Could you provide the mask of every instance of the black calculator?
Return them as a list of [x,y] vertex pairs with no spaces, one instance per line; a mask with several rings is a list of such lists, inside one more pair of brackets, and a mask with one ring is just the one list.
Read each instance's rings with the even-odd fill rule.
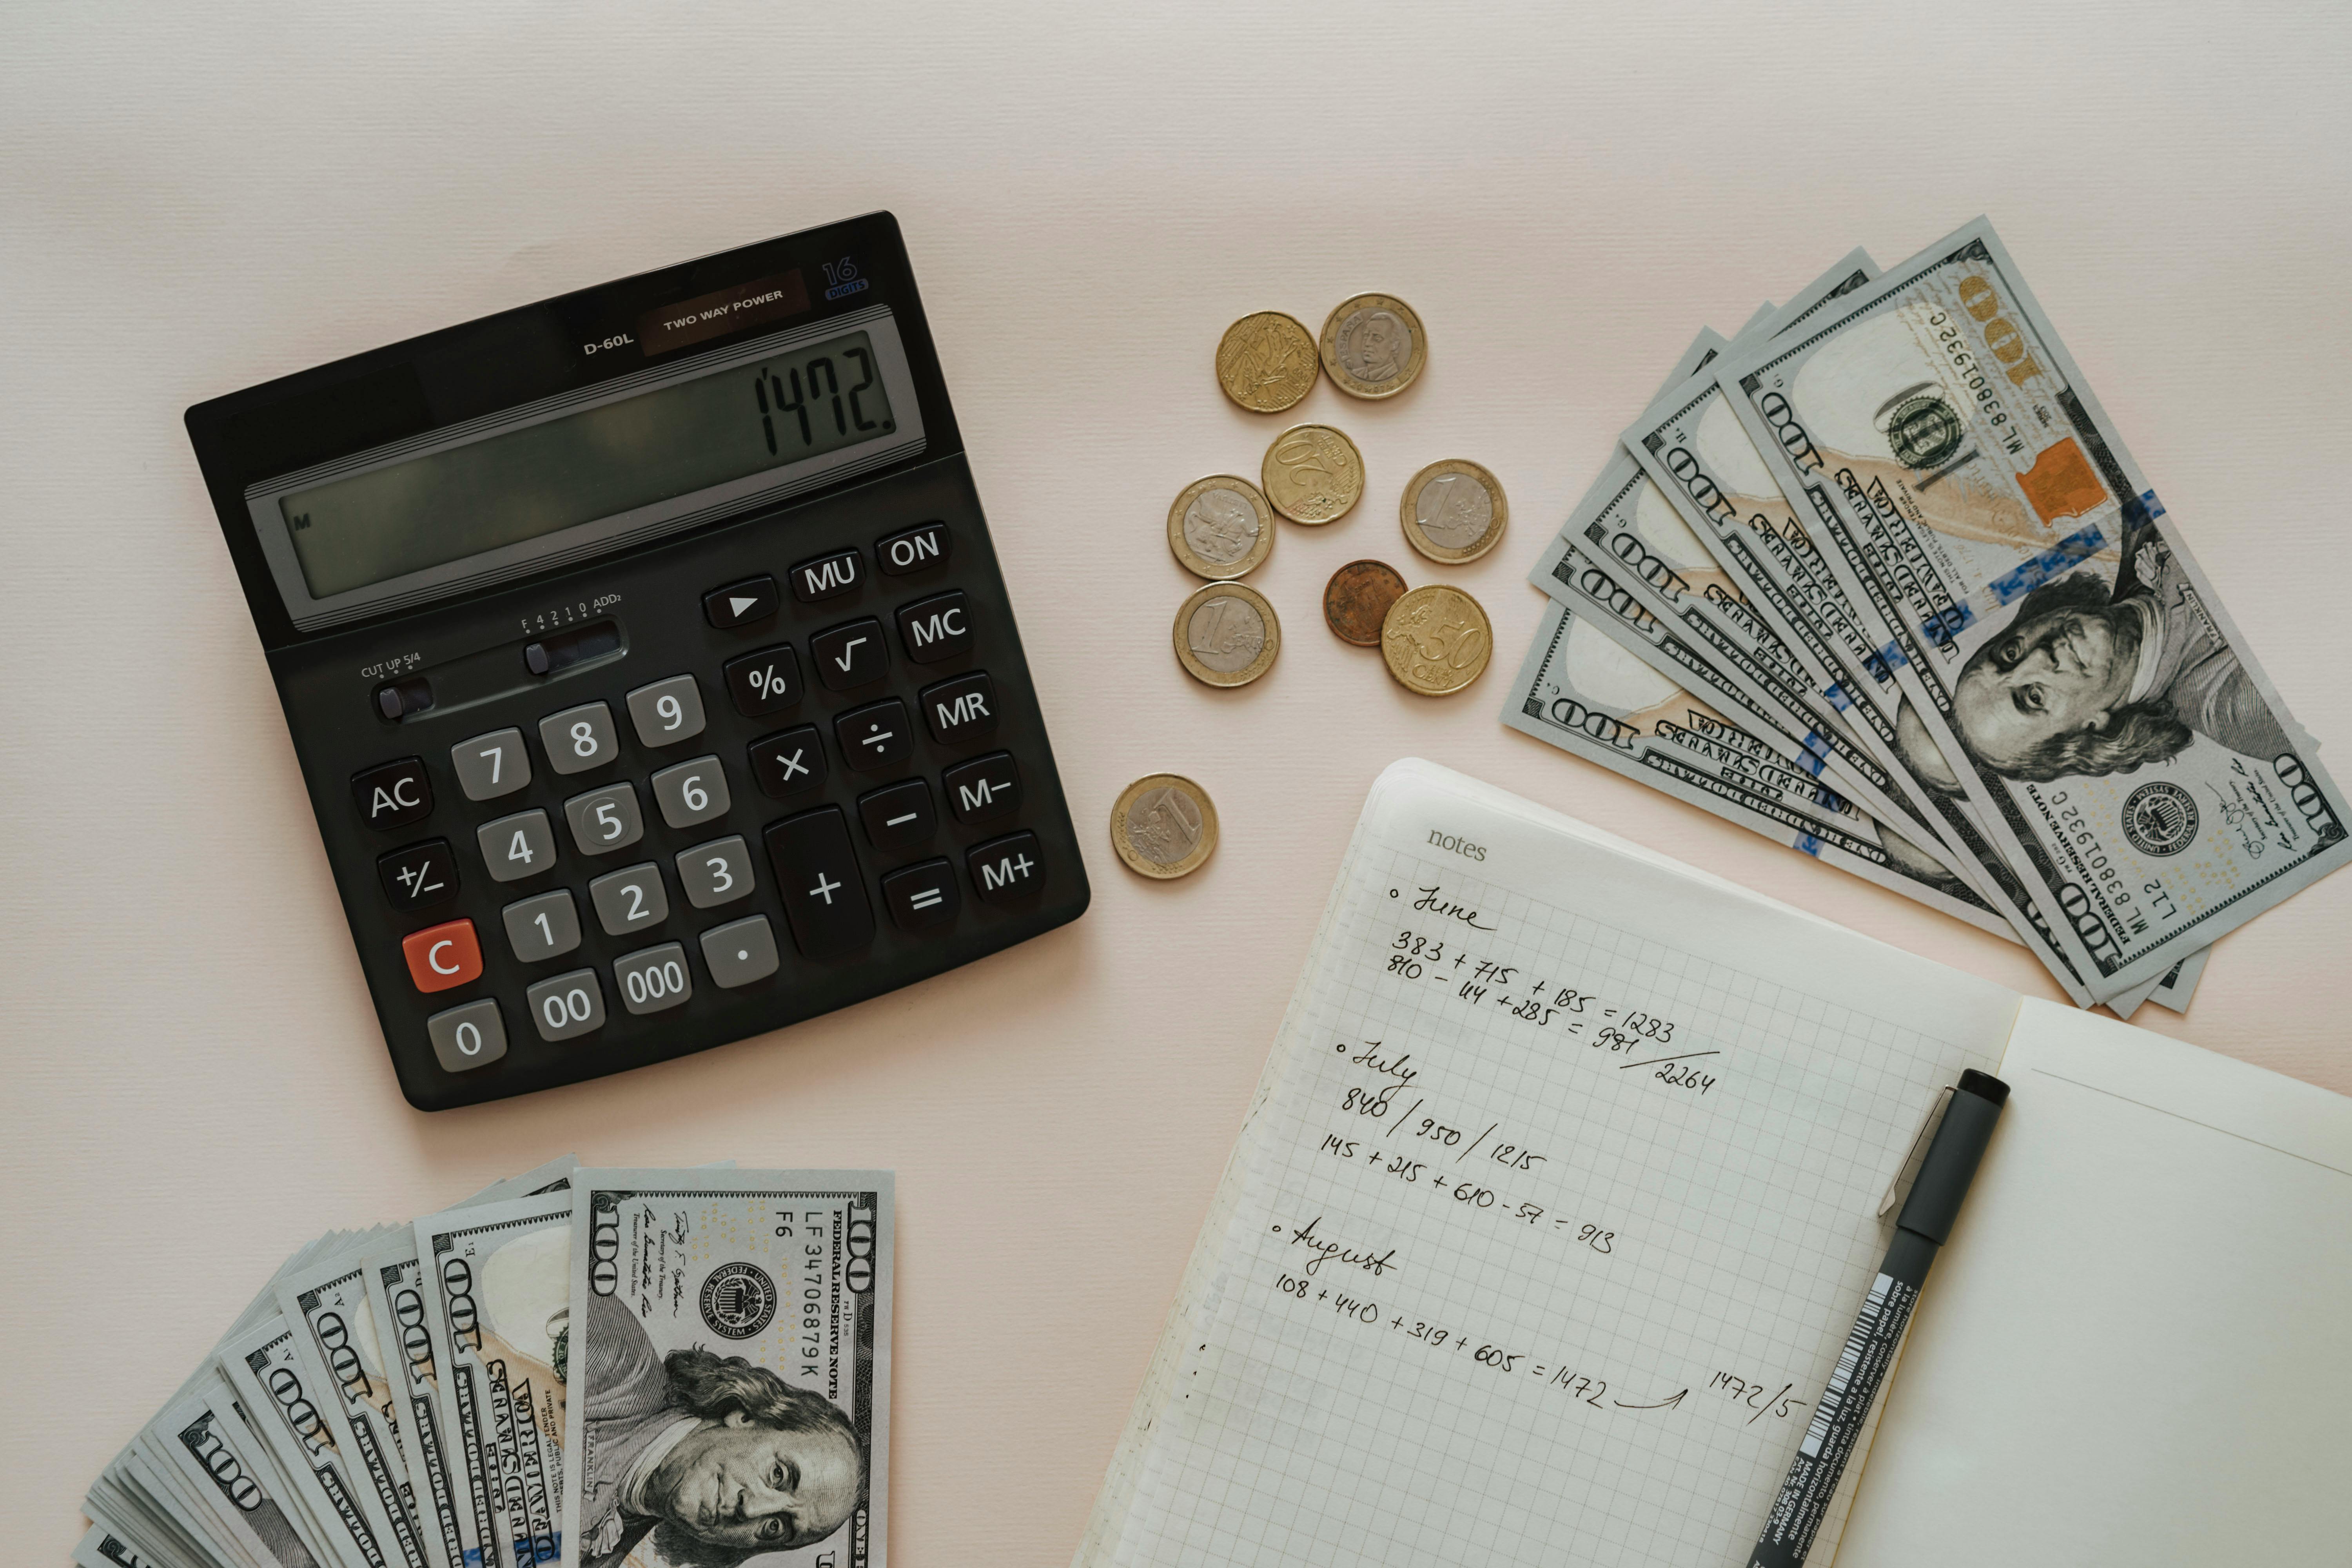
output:
[[961,965],[1077,918],[1090,894],[1033,685],[897,222],[877,213],[515,309],[197,405],[186,423],[280,695],[322,838],[404,1094],[418,1109],[442,1110],[604,1075],[774,1029]]

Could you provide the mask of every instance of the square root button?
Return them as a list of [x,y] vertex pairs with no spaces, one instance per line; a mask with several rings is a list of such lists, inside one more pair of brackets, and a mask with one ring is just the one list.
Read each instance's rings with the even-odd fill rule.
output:
[[1033,832],[1023,831],[982,844],[967,852],[967,869],[980,900],[990,904],[1011,903],[1037,892],[1045,876],[1040,842]]

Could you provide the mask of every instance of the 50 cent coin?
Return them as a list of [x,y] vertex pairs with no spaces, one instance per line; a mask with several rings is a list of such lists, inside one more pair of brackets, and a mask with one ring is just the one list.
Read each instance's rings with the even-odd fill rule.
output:
[[1421,695],[1446,695],[1469,686],[1486,667],[1492,652],[1492,626],[1483,608],[1470,595],[1448,585],[1432,584],[1407,593],[1391,606],[1384,620],[1381,644],[1387,667],[1400,683]]

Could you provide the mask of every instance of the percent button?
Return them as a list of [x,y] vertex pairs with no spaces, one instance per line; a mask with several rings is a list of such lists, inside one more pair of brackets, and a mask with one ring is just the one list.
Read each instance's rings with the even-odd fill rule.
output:
[[723,667],[725,682],[736,709],[745,716],[755,717],[787,710],[798,704],[803,689],[796,655],[790,644],[781,644],[729,660]]

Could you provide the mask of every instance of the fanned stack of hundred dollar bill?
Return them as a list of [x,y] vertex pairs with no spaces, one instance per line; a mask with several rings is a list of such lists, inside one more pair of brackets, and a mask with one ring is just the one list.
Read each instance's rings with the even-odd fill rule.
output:
[[1552,602],[1508,698],[1505,723],[2030,949],[2076,1003],[2129,1014],[2147,999],[2184,1011],[2214,940],[2347,862],[2347,803],[2268,679],[1988,221],[1979,218],[1885,274],[1856,250],[1784,307],[1765,307],[1730,341],[1703,330],[1530,574]]
[[893,1184],[888,1172],[582,1169],[568,1156],[412,1224],[325,1236],[290,1257],[205,1362],[104,1471],[84,1502],[92,1526],[74,1554],[84,1568],[506,1568],[560,1562],[569,1568],[701,1568],[741,1563],[870,1568],[884,1563]]

